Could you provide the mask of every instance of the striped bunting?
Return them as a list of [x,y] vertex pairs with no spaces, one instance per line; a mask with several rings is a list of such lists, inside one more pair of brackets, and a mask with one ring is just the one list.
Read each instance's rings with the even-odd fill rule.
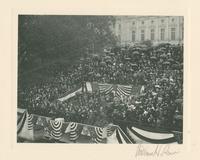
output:
[[[119,126],[111,125],[109,127],[108,125],[107,133],[107,143],[116,144],[129,144],[133,142],[125,135],[125,134]],[[112,131],[111,133],[112,133],[111,135],[108,131],[109,131],[111,127]]]
[[149,143],[160,144],[173,143],[177,143],[175,138],[173,134],[171,133],[160,133],[147,131],[134,127],[127,127],[127,132],[132,139],[137,143]]
[[107,137],[111,136],[114,132],[116,128],[116,127],[110,125],[106,128],[107,132]]
[[122,88],[118,87],[117,90],[119,92],[121,93],[119,94],[126,96],[130,96],[131,94],[131,90],[130,92],[125,90]]
[[92,92],[92,84],[90,82],[86,82],[86,87],[88,92]]
[[50,134],[52,137],[53,138],[57,140],[59,140],[61,138],[62,134],[61,130],[62,126],[62,122],[60,121],[58,121],[50,120],[50,125],[52,129],[50,133]]
[[110,93],[110,92],[114,92],[115,96],[119,98],[119,99],[123,97],[121,96],[130,96],[132,92],[132,86],[119,85],[105,84],[99,84],[99,88],[100,92],[105,93],[106,95]]
[[148,136],[148,138],[160,140],[164,139],[173,138],[174,137],[173,133],[162,133],[152,132],[140,129],[132,126],[132,130],[133,129],[137,132],[146,137]]
[[116,131],[116,136],[120,144],[129,144],[133,142],[125,135],[125,133],[121,130],[122,129],[118,127]]
[[103,139],[103,129],[99,127],[95,127],[95,131],[96,135],[95,142],[97,143],[101,143]]
[[32,119],[33,121],[33,115],[32,114],[28,114],[28,130],[33,130],[33,124]]
[[120,96],[122,95],[123,96],[129,96],[131,94],[128,94],[121,89],[119,88],[117,88],[117,91]]
[[71,122],[70,125],[70,139],[71,141],[75,141],[79,136],[76,131],[78,126],[78,124],[73,122]]
[[117,138],[116,139],[117,135],[116,137],[116,129],[117,131],[116,127],[115,130],[114,130],[112,135],[108,137],[107,138],[107,144],[119,144],[119,142]]
[[138,137],[134,134],[131,132],[129,128],[127,128],[127,135],[128,133],[129,137],[132,137],[130,138],[138,144],[148,144],[150,143]]
[[19,118],[18,125],[17,136],[24,139],[30,140],[34,140],[33,128],[33,124],[32,122],[33,116],[28,114],[28,113],[29,112],[25,111],[21,119],[21,121]]
[[[141,86],[130,86],[126,85],[110,84],[105,83],[105,84],[94,82],[86,82],[86,87],[88,92],[92,92],[99,91],[104,94],[107,95],[112,92],[114,92],[114,95],[120,99],[124,96],[130,96],[132,94],[134,95],[139,93],[141,89]],[[65,101],[72,97],[76,95],[76,92],[81,92],[82,90],[82,88],[80,86],[75,89],[69,92],[67,92],[66,96],[63,97],[58,99],[60,101]]]
[[19,119],[18,118],[17,125],[17,133],[18,135],[21,131],[25,123],[26,119],[26,113],[25,111]]
[[119,99],[123,98],[122,97],[122,95],[118,90],[117,88],[115,92],[114,90],[115,96],[116,97]]
[[102,93],[109,94],[112,90],[113,89],[111,84],[98,84],[100,92]]
[[124,143],[122,141],[122,137],[120,137],[119,131],[120,130],[116,129],[116,137],[119,143],[120,144]]
[[130,86],[118,85],[119,90],[126,95],[130,95],[132,91],[132,86]]
[[104,128],[97,127],[93,126],[87,126],[83,124],[80,124],[72,122],[64,122],[55,120],[51,120],[47,117],[42,117],[32,114],[30,114],[26,111],[18,117],[17,124],[17,135],[18,137],[30,140],[34,140],[33,127],[35,124],[33,123],[34,119],[34,118],[38,120],[38,124],[43,125],[43,129],[47,128],[49,131],[50,136],[57,140],[60,140],[63,135],[68,133],[70,139],[67,139],[73,141],[74,141],[78,139],[81,134],[84,135],[91,137],[93,142],[98,143],[105,143],[105,140],[107,140],[107,143],[126,144],[135,142],[138,143],[151,143],[158,144],[173,143],[177,143],[179,138],[180,143],[181,143],[182,137],[182,133],[177,133],[178,135],[178,139],[175,135],[175,133],[169,132],[164,132],[162,131],[158,132],[154,132],[150,130],[143,129],[136,127],[132,126],[126,127],[124,128],[124,132],[119,126],[113,125],[111,124]]

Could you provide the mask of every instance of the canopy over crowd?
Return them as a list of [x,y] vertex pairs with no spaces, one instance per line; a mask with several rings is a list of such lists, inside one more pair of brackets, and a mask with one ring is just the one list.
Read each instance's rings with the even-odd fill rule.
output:
[[[29,112],[51,117],[63,117],[67,121],[71,121],[101,126],[105,126],[110,123],[117,123],[117,121],[124,121],[136,123],[155,128],[160,128],[173,129],[182,128],[182,122],[183,104],[183,46],[177,45],[164,44],[159,46],[149,47],[144,46],[124,47],[115,47],[105,51],[104,55],[95,55],[85,54],[78,62],[66,67],[66,65],[60,64],[56,64],[39,70],[40,73],[47,73],[51,76],[47,78],[38,80],[32,84],[26,83],[24,84],[19,82],[18,93],[18,107],[23,108],[27,108]],[[76,96],[64,102],[61,102],[57,100],[71,90],[82,85],[85,81],[102,83],[121,84],[135,86],[139,85],[143,86],[139,95],[128,97],[122,100],[120,99],[116,99],[113,94],[107,95],[99,92],[91,93],[77,93]]]

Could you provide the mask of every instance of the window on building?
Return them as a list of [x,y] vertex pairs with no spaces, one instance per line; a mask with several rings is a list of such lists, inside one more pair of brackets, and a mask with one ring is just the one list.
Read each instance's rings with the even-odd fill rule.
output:
[[175,40],[175,39],[176,34],[175,36],[176,29],[175,28],[171,28],[171,40]]
[[136,39],[135,31],[132,31],[132,41],[134,42]]
[[132,22],[133,27],[135,24],[135,22]]
[[151,33],[150,38],[152,41],[155,39],[155,30],[153,29],[151,29]]
[[141,25],[144,25],[144,21],[140,22],[143,24]]
[[145,31],[143,30],[141,30],[141,41],[144,41],[145,39]]
[[163,40],[165,39],[165,30],[166,29],[162,28],[160,34],[160,39]]
[[171,21],[174,22],[174,18],[172,18]]
[[152,24],[155,22],[152,20],[151,23]]
[[161,22],[164,23],[164,20],[162,18]]

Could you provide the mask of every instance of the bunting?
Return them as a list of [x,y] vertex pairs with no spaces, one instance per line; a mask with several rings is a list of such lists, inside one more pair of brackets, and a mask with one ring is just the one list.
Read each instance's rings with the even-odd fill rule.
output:
[[61,138],[62,134],[61,130],[62,126],[62,122],[60,121],[58,121],[50,120],[50,126],[52,129],[50,133],[51,137],[57,140],[59,140]]
[[95,127],[95,134],[96,132],[95,141],[97,143],[101,143],[103,139],[103,129],[99,127]]
[[117,137],[116,134],[116,129],[115,129],[112,134],[111,136],[107,137],[107,144],[119,144],[119,142],[117,138],[115,137]]
[[70,125],[70,140],[72,141],[76,141],[79,137],[82,131],[83,127],[83,126],[77,123],[71,122]]
[[140,129],[136,127],[132,127],[134,126],[130,127],[127,127],[127,132],[132,139],[137,143],[147,143],[160,144],[173,143],[177,143],[177,142],[175,138],[173,133],[165,132],[166,133],[161,133],[149,131],[143,130],[145,129]]
[[[80,143],[94,143],[111,143],[118,144],[141,143],[152,143],[156,144],[171,143],[182,143],[182,132],[175,133],[177,132],[155,132],[147,130],[132,126],[124,127],[124,131],[118,126],[110,124],[106,127],[102,128],[101,127],[93,126],[72,122],[66,122],[57,120],[53,120],[48,117],[38,116],[39,115],[30,114],[26,111],[20,114],[22,116],[18,116],[17,125],[17,136],[20,138],[33,141],[35,137],[34,134],[40,133],[38,134],[44,134],[39,138],[52,138],[56,140],[59,144],[61,141],[67,143],[75,142]],[[38,131],[37,126],[41,126],[40,128]]]
[[32,114],[28,114],[28,130],[33,130],[33,124],[32,119],[33,121],[33,115]]
[[[120,99],[123,97],[129,97],[131,95],[136,95],[140,93],[141,87],[142,86],[133,86],[123,85],[115,84],[111,84],[103,83],[105,84],[94,82],[86,82],[86,90],[89,92],[94,92],[99,91],[104,94],[107,95],[111,93],[112,93],[117,97]],[[63,97],[58,99],[60,101],[65,101],[72,97],[76,95],[76,92],[81,92],[82,89],[81,88],[77,88],[77,89],[70,92],[70,93]]]
[[19,119],[18,122],[18,128],[17,133],[18,137],[28,140],[32,140],[30,141],[34,140],[33,130],[32,115],[29,115],[27,111],[25,111],[22,116],[23,117]]
[[18,135],[21,131],[25,123],[26,119],[26,113],[25,112],[20,116],[22,117],[17,116],[19,117],[17,123],[17,133]]
[[116,128],[116,127],[112,125],[108,125],[108,127],[106,129],[107,133],[107,137],[110,137],[114,132]]

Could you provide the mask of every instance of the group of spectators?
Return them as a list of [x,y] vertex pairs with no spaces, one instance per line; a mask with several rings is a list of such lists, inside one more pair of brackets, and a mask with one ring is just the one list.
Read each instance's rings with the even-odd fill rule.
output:
[[[30,112],[47,116],[56,117],[63,117],[67,121],[75,121],[77,122],[100,126],[104,126],[111,122],[124,121],[134,122],[143,125],[143,124],[152,127],[173,128],[182,127],[180,118],[182,116],[183,98],[183,46],[177,45],[164,44],[154,47],[139,46],[131,47],[116,47],[106,51],[103,55],[86,55],[78,62],[69,67],[63,66],[61,64],[52,66],[44,70],[43,72],[50,71],[51,77],[33,85],[20,85],[18,91],[18,107],[27,108]],[[93,81],[102,83],[121,84],[135,86],[141,85],[142,87],[140,94],[129,97],[124,101],[115,99],[112,94],[110,95],[106,95],[102,93],[79,93],[74,97],[65,102],[60,102],[56,100],[61,97],[67,92],[87,81]]]

